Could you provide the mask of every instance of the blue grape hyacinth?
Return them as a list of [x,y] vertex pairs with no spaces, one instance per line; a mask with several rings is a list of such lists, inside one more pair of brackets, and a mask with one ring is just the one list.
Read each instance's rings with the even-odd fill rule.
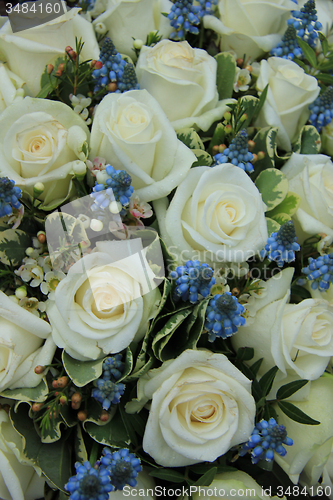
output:
[[255,464],[261,460],[265,460],[269,462],[274,460],[274,453],[276,452],[281,456],[285,456],[287,452],[283,445],[289,446],[293,445],[293,440],[287,436],[286,428],[282,425],[279,426],[274,418],[270,418],[269,421],[263,420],[257,423],[248,441],[242,447],[239,453],[240,456],[244,456],[248,451],[252,450],[251,455],[252,463]]
[[90,195],[95,200],[91,207],[91,211],[104,210],[109,207],[114,198],[118,202],[124,207],[128,206],[130,202],[130,199],[135,189],[131,185],[132,180],[130,175],[124,170],[116,170],[110,165],[106,165],[106,172],[109,178],[106,179],[105,184],[96,183]]
[[170,20],[170,24],[174,29],[169,38],[177,41],[184,40],[187,32],[198,35],[199,31],[198,26],[202,18],[206,15],[213,14],[214,12],[214,6],[218,4],[218,0],[213,0],[209,1],[205,0],[198,0],[199,5],[193,5],[193,0],[176,0],[171,8],[171,12],[166,16]]
[[263,258],[267,256],[270,261],[274,261],[282,268],[285,262],[289,263],[295,260],[295,251],[300,251],[300,245],[296,242],[297,239],[293,222],[289,220],[281,226],[277,232],[273,232],[268,239],[264,249],[260,252],[260,256]]
[[228,148],[227,148],[221,153],[216,154],[214,157],[215,162],[213,166],[225,163],[230,163],[241,168],[245,171],[249,173],[253,172],[254,168],[251,162],[253,159],[253,155],[248,149],[248,137],[246,129],[242,129],[235,137],[231,142]]
[[190,260],[186,262],[185,266],[180,266],[176,268],[176,271],[172,271],[169,276],[173,279],[176,279],[177,286],[174,293],[174,300],[177,301],[181,298],[184,302],[188,300],[194,304],[199,300],[199,294],[206,298],[210,293],[211,287],[216,283],[215,279],[213,276],[213,269],[209,267],[206,263],[200,265],[199,261],[196,260],[192,261]]
[[332,122],[333,116],[333,86],[329,86],[325,91],[325,92],[318,96],[316,100],[308,106],[311,113],[309,120],[310,122],[317,130],[320,133],[323,127],[327,125]]
[[273,56],[280,57],[286,59],[293,60],[295,57],[300,58],[304,55],[298,44],[296,36],[297,36],[296,30],[293,25],[289,25],[282,38],[281,42],[278,43],[276,47],[271,50],[270,55]]
[[236,297],[229,292],[225,292],[224,294],[216,294],[213,299],[210,300],[206,312],[206,319],[205,328],[208,332],[210,342],[212,342],[218,337],[225,339],[231,336],[237,332],[239,326],[244,326],[246,322],[245,319],[240,315],[246,310],[238,301]]
[[109,471],[105,468],[100,467],[98,468],[92,468],[89,462],[87,460],[83,465],[78,462],[75,463],[76,475],[69,478],[68,483],[63,487],[70,495],[69,500],[109,500],[109,493],[114,490],[114,486],[111,484]]
[[317,17],[316,5],[314,0],[308,0],[300,10],[295,10],[291,11],[292,18],[288,19],[287,24],[294,27],[298,36],[303,40],[309,44],[314,49],[316,45],[316,40],[318,37],[318,31],[322,29],[322,26]]
[[21,206],[20,199],[22,195],[22,191],[19,187],[15,186],[15,181],[11,180],[7,177],[0,177],[0,217],[8,216],[12,214],[14,209],[19,209]]
[[95,381],[97,387],[92,390],[92,397],[101,403],[104,410],[108,410],[112,404],[118,404],[122,395],[123,395],[125,388],[124,384],[117,382],[121,377],[124,368],[124,364],[121,360],[121,355],[119,354],[106,358],[103,362],[102,368],[103,370],[102,377]]
[[321,292],[327,291],[333,281],[333,252],[328,254],[322,255],[315,259],[310,257],[309,260],[308,266],[303,268],[302,272],[307,275],[307,280],[312,281],[311,285],[310,285],[313,290],[317,289]]
[[130,453],[128,449],[124,448],[114,452],[109,448],[105,447],[102,452],[103,456],[100,461],[101,467],[106,468],[110,475],[112,484],[116,490],[123,490],[124,486],[128,484],[132,487],[135,487],[137,483],[137,477],[142,468],[140,460],[134,454]]

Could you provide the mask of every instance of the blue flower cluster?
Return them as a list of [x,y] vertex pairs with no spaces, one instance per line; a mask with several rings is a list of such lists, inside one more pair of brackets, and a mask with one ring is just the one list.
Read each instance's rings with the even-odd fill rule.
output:
[[0,217],[8,216],[12,214],[14,208],[19,209],[21,205],[19,199],[22,195],[21,189],[15,185],[15,181],[11,180],[7,177],[0,177]]
[[110,165],[106,165],[106,172],[109,177],[105,182],[105,184],[100,184],[96,183],[90,196],[95,199],[91,207],[91,211],[103,210],[107,208],[114,199],[120,202],[122,206],[126,206],[130,204],[130,199],[135,189],[131,185],[132,180],[130,175],[124,170],[116,170]]
[[140,461],[134,454],[130,453],[128,449],[121,449],[112,453],[110,448],[105,447],[102,451],[102,456],[93,468],[87,460],[83,465],[78,462],[75,465],[76,475],[69,478],[68,482],[64,487],[66,491],[70,493],[69,500],[109,500],[109,493],[115,490],[122,490],[126,484],[135,487],[137,483],[136,478],[138,474],[142,469]]
[[192,261],[190,260],[186,262],[185,266],[180,266],[176,268],[176,271],[172,271],[169,276],[173,279],[176,279],[177,286],[174,293],[174,300],[177,301],[181,298],[184,302],[188,300],[193,304],[197,302],[199,294],[206,298],[210,293],[211,287],[216,283],[215,279],[213,276],[213,269],[209,267],[206,263],[200,265],[199,261],[196,260]]
[[333,284],[333,253],[322,255],[317,258],[318,259],[309,258],[308,266],[302,269],[302,272],[307,275],[307,280],[312,281],[311,286],[312,289],[318,289],[322,292],[327,290],[332,282]]
[[99,61],[104,65],[102,67],[93,71],[92,76],[95,81],[96,79],[96,84],[94,88],[94,93],[96,93],[111,83],[116,83],[117,87],[115,91],[117,93],[125,92],[126,91],[140,88],[137,79],[134,67],[131,63],[126,62],[116,50],[111,38],[105,38],[100,51]]
[[303,53],[298,44],[296,36],[300,37],[312,47],[315,48],[318,31],[322,27],[321,23],[317,21],[317,14],[314,0],[308,0],[300,10],[295,10],[291,11],[292,17],[287,22],[288,26],[281,40],[276,47],[271,50],[270,55],[292,60],[296,57],[301,58],[303,57]]
[[102,378],[97,379],[96,382],[97,388],[92,389],[92,397],[101,403],[104,410],[108,410],[112,404],[118,404],[125,389],[125,385],[116,381],[121,378],[124,365],[121,361],[121,355],[118,354],[114,356],[106,358],[103,362],[103,371]]
[[170,35],[170,38],[177,41],[185,39],[186,32],[193,34],[198,34],[199,32],[198,26],[202,18],[206,15],[213,14],[214,12],[214,5],[217,5],[218,0],[213,0],[209,1],[205,0],[198,0],[199,5],[193,5],[193,0],[176,0],[171,8],[171,10],[167,17],[170,21],[170,25],[175,29]]
[[300,245],[296,242],[297,239],[293,222],[289,220],[281,226],[277,232],[273,232],[267,240],[267,243],[259,255],[263,258],[267,256],[270,261],[276,261],[279,267],[283,267],[285,262],[289,263],[295,260],[295,251],[300,251]]
[[241,168],[245,171],[249,173],[253,172],[254,170],[252,163],[250,163],[253,159],[253,154],[248,151],[248,137],[246,129],[242,129],[235,137],[231,142],[228,148],[227,148],[221,153],[216,154],[214,157],[215,162],[213,166],[225,163],[230,163]]
[[269,462],[274,460],[274,453],[276,452],[281,456],[285,456],[287,452],[283,445],[283,444],[289,446],[293,445],[293,440],[287,436],[286,428],[282,425],[279,426],[274,418],[270,418],[268,422],[266,420],[262,420],[258,423],[256,425],[247,443],[245,443],[239,453],[240,456],[244,456],[251,449],[252,464],[256,464],[260,460],[265,460]]
[[111,482],[114,486],[116,490],[122,490],[125,485],[128,484],[133,487],[137,484],[136,478],[138,474],[142,469],[140,461],[134,454],[130,453],[128,449],[121,449],[112,453],[111,448],[104,448],[102,452],[103,456],[100,461],[102,466],[107,469],[111,478]]
[[309,109],[311,113],[309,120],[310,122],[318,131],[320,133],[323,127],[327,125],[332,121],[333,117],[333,86],[329,86],[323,94],[319,95],[315,101],[309,105]]
[[244,326],[246,322],[245,319],[241,315],[245,310],[243,306],[238,301],[236,297],[229,292],[225,292],[224,294],[216,294],[213,299],[210,300],[206,312],[206,320],[205,327],[208,332],[210,342],[212,342],[218,337],[225,339],[231,336],[237,332],[239,326]]
[[92,468],[89,462],[87,460],[83,465],[78,462],[75,463],[76,475],[69,478],[68,482],[64,487],[66,491],[70,493],[69,500],[108,500],[110,492],[114,490],[114,486],[111,484],[109,472],[106,468]]

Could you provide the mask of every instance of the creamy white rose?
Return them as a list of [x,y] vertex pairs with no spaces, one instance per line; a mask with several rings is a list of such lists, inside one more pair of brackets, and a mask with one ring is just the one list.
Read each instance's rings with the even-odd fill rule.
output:
[[287,427],[288,435],[293,441],[293,446],[289,447],[287,454],[283,457],[275,453],[275,460],[289,476],[294,485],[298,483],[308,486],[315,486],[320,478],[326,463],[330,456],[333,442],[332,414],[333,410],[333,380],[332,376],[326,376],[312,382],[309,395],[305,401],[293,402],[294,405],[312,418],[321,422],[320,425],[305,426],[289,418],[281,411],[277,405],[273,405],[279,417],[279,424]]
[[175,129],[196,125],[203,130],[207,130],[215,120],[220,120],[227,108],[227,104],[230,100],[218,101],[218,94],[216,84],[217,61],[204,50],[192,48],[186,41],[178,42],[163,40],[152,47],[143,46],[137,63],[136,70],[140,87],[146,89],[159,103]]
[[96,243],[96,252],[86,255],[71,267],[66,277],[58,285],[55,292],[55,302],[48,301],[47,312],[52,328],[52,336],[57,346],[64,349],[71,357],[81,360],[97,359],[109,353],[119,352],[128,346],[134,338],[138,340],[143,336],[148,320],[151,316],[155,302],[159,297],[159,292],[157,287],[150,292],[138,252],[127,257],[129,241],[124,240],[119,242],[104,241]]
[[159,223],[162,236],[171,250],[175,249],[175,253],[181,253],[180,260],[184,261],[194,258],[204,262],[208,259],[214,262],[243,262],[262,249],[267,239],[267,228],[264,214],[265,206],[258,190],[248,175],[239,167],[229,164],[224,164],[213,167],[196,167],[190,170],[187,176],[178,188],[168,208],[166,200],[160,200],[154,204]]
[[0,291],[0,390],[11,389],[22,387],[36,387],[45,373],[38,375],[34,372],[34,368],[38,365],[46,365],[51,362],[56,348],[50,336],[51,330],[49,323],[35,316],[15,303],[6,295]]
[[91,24],[78,14],[81,9],[73,8],[63,15],[49,22],[34,28],[13,33],[9,21],[4,24],[0,30],[0,51],[4,56],[9,66],[9,69],[25,81],[25,89],[27,94],[36,96],[40,89],[40,79],[46,65],[55,62],[56,58],[60,56],[64,56],[66,46],[71,46],[75,49],[75,36],[85,42],[81,54],[82,60],[93,59],[98,59],[99,53],[98,44]]
[[205,16],[203,20],[205,28],[213,30],[221,36],[221,51],[235,51],[238,57],[243,57],[245,53],[251,60],[256,59],[260,56],[269,51],[281,40],[281,36],[284,32],[286,28],[286,22],[290,15],[290,11],[295,9],[295,4],[290,0],[256,0],[252,1],[242,0],[220,0],[218,6],[220,17],[219,19],[213,16]]
[[133,38],[145,41],[149,32],[158,30],[160,36],[168,37],[173,30],[168,19],[161,14],[164,13],[169,13],[171,8],[172,4],[169,0],[108,0],[107,6],[105,12],[96,18],[93,24],[103,23],[106,27],[108,31],[108,35],[113,41],[118,52],[125,54],[135,60],[135,53],[133,49]]
[[[0,498],[3,500],[35,500],[44,496],[44,489],[45,479],[41,474],[41,470],[37,467],[38,474],[35,469],[24,456],[22,438],[18,432],[13,428],[8,415],[4,409],[0,409]],[[2,399],[2,403],[7,401]]]
[[8,65],[4,64],[0,62],[0,114],[9,105],[14,102],[21,101],[24,95],[24,91],[21,87],[24,85],[24,81],[8,69]]
[[293,269],[289,268],[267,281],[267,295],[256,304],[258,308],[254,321],[248,326],[240,327],[236,335],[232,337],[232,343],[235,349],[246,346],[253,347],[255,352],[254,359],[264,358],[259,371],[259,377],[275,365],[283,372],[278,374],[278,378],[282,379],[288,375],[298,376],[303,379],[314,380],[321,376],[328,364],[333,353],[333,308],[328,302],[318,299],[306,299],[297,304],[288,304],[290,293],[290,286],[293,273]]
[[157,101],[145,90],[134,90],[121,94],[108,94],[98,105],[91,132],[91,152],[90,156],[92,160],[97,156],[101,156],[116,169],[124,169],[132,176],[132,184],[141,201],[151,201],[165,196],[178,186],[189,170],[196,158],[193,152],[178,140],[175,132]]
[[256,122],[256,126],[263,127],[269,126],[278,127],[277,144],[282,148],[287,151],[291,150],[291,142],[297,138],[298,134],[307,121],[310,115],[308,107],[319,95],[320,89],[316,78],[306,74],[302,68],[292,61],[278,57],[270,57],[269,59],[261,61],[259,76],[257,82],[257,88],[259,92],[263,91],[268,84],[268,90],[267,97]]
[[152,370],[138,380],[138,400],[144,403],[152,399],[150,411],[143,439],[143,449],[159,464],[165,466],[184,466],[203,461],[213,461],[234,446],[247,440],[252,430],[255,414],[255,404],[251,392],[251,382],[223,355],[204,350],[186,350],[178,358],[165,362],[160,368]]
[[294,153],[281,170],[286,176],[289,182],[289,189],[298,194],[301,198],[301,204],[297,211],[293,216],[299,243],[308,237],[318,233],[324,233],[333,237],[333,164],[329,156],[321,155],[303,155]]
[[45,188],[40,198],[43,202],[40,208],[51,209],[57,206],[70,196],[72,185],[73,166],[85,157],[82,151],[83,146],[88,146],[89,129],[78,115],[68,106],[60,102],[26,97],[22,102],[13,104],[0,115],[0,159],[2,175],[8,176],[26,193],[31,196],[33,192],[33,186],[38,182],[43,183]]

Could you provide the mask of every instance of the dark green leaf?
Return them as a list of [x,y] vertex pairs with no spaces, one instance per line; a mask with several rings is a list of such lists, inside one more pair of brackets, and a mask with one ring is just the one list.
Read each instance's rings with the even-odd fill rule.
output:
[[247,361],[252,359],[254,355],[254,349],[249,347],[242,347],[238,349],[237,354],[237,358],[242,361]]
[[62,354],[62,359],[64,367],[68,375],[78,387],[82,387],[86,385],[90,382],[96,380],[102,373],[103,359],[96,360],[90,361],[81,361],[71,358],[64,350]]
[[306,299],[311,298],[311,295],[309,291],[302,286],[296,284],[291,286],[291,295],[298,296],[302,299]]
[[149,475],[169,482],[172,483],[180,483],[185,482],[185,478],[184,477],[180,472],[170,469],[157,469],[150,472],[149,471]]
[[298,44],[302,51],[305,57],[313,68],[317,68],[317,61],[315,51],[310,47],[308,43],[304,41],[299,37],[297,35],[297,40]]
[[260,401],[263,396],[263,392],[258,380],[254,379],[252,383],[252,393],[255,400],[256,401]]
[[271,404],[266,404],[264,411],[264,419],[268,421],[270,418],[274,418],[277,422],[278,418],[277,414],[274,408]]
[[86,422],[84,427],[87,433],[96,441],[104,445],[107,445],[115,447],[125,447],[129,445],[130,439],[127,431],[125,427],[119,411],[118,410],[114,417],[108,421],[106,425],[98,425],[92,422]]
[[236,70],[236,64],[235,60],[233,56],[227,52],[223,52],[215,56],[217,63],[217,68],[216,83],[220,100],[224,99],[231,98],[233,93],[233,87],[235,78]]
[[291,382],[280,387],[276,395],[276,399],[281,400],[281,399],[285,399],[289,397],[300,389],[308,383],[308,380],[298,380]]
[[7,230],[0,232],[0,260],[3,264],[16,266],[20,264],[22,260],[26,255],[25,251],[27,247],[31,246],[31,237],[23,231],[19,229],[15,230],[11,229],[7,229]]
[[252,364],[250,368],[254,375],[255,376],[256,376],[258,372],[263,361],[263,358],[261,358],[256,361],[256,362]]
[[333,76],[325,73],[319,73],[314,76],[316,77],[318,81],[323,82],[321,83],[332,85],[333,83]]
[[279,367],[275,366],[272,368],[262,376],[259,382],[260,385],[262,389],[263,395],[263,396],[267,396],[267,395],[270,391],[275,377],[278,371],[278,368]]
[[321,32],[318,33],[322,49],[324,55],[325,57],[329,49],[329,47],[327,39],[323,33]]
[[269,84],[268,86],[268,83],[262,92],[259,98],[259,100],[255,109],[254,114],[252,119],[254,123],[255,122],[265,102],[267,96]]
[[224,143],[225,135],[225,129],[222,123],[218,123],[215,128],[214,133],[209,145],[208,150],[209,153],[212,154],[212,148],[217,145],[220,145]]
[[193,484],[196,486],[210,486],[214,479],[216,475],[217,471],[217,467],[214,467],[210,469]]
[[21,388],[10,390],[9,389],[2,392],[0,394],[3,397],[21,401],[25,401],[42,402],[47,398],[48,392],[48,387],[45,379],[43,378],[40,383],[36,387],[32,388]]
[[321,423],[318,421],[313,419],[309,416],[306,414],[296,406],[289,402],[283,401],[278,401],[278,405],[281,410],[291,419],[302,424],[311,425],[318,425]]

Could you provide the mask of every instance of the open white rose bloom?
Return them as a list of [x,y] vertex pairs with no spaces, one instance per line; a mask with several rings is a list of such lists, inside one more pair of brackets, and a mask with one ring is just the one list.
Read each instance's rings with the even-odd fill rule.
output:
[[329,0],[40,0],[32,2],[0,2],[0,500],[118,500],[128,498],[184,500],[250,498],[258,500],[333,498],[333,2]]

